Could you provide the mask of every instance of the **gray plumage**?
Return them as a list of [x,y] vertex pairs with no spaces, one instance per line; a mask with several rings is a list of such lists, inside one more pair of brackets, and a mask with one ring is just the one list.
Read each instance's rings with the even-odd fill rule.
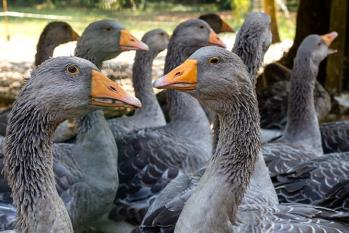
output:
[[[53,56],[54,49],[61,44],[78,39],[78,35],[72,28],[69,24],[65,22],[61,22],[57,21],[58,22],[51,22],[47,24],[40,35],[37,45],[37,51],[35,57],[34,65],[37,66],[47,59]],[[6,135],[6,128],[8,120],[8,115],[12,109],[10,108],[7,109],[0,112],[0,135]]]
[[322,60],[326,58],[328,54],[328,47],[319,35],[310,35],[304,39],[299,48],[294,63],[294,67],[292,72],[291,85],[291,91],[289,97],[288,116],[287,125],[282,137],[274,143],[268,143],[263,146],[263,154],[269,168],[272,172],[281,173],[287,172],[287,169],[310,159],[318,157],[323,154],[321,142],[321,137],[318,120],[315,109],[313,94],[317,74],[319,66]]
[[324,152],[325,153],[344,152],[349,151],[349,121],[344,120],[342,121],[337,121],[333,122],[323,123],[320,126],[321,135],[322,139],[322,144]]
[[[309,231],[318,232],[347,232],[349,227],[331,220],[333,219],[342,220],[348,217],[345,213],[337,212],[327,209],[304,205],[282,205],[267,203],[251,202],[250,198],[255,199],[252,193],[246,193],[248,180],[245,184],[246,178],[252,175],[253,167],[250,163],[256,161],[260,145],[259,136],[258,108],[253,86],[243,64],[236,55],[218,48],[208,47],[199,50],[189,58],[199,60],[198,69],[198,83],[196,89],[190,93],[199,99],[201,103],[211,106],[221,117],[220,141],[214,156],[211,160],[209,167],[201,179],[181,214],[179,221],[176,225],[176,232],[225,232],[305,232]],[[173,222],[166,222],[165,218],[152,223],[163,223],[161,230],[152,231],[152,228],[139,229],[134,232],[172,232]],[[153,213],[159,216],[165,216],[179,210],[175,206],[166,206]],[[207,63],[209,57],[219,57],[220,63],[213,65]],[[224,134],[230,128],[229,134]],[[230,114],[224,113],[231,110]],[[219,74],[220,79],[215,78]],[[182,201],[177,198],[178,203]],[[239,120],[234,123],[235,119]]]
[[108,120],[109,127],[113,133],[115,140],[117,141],[128,133],[145,128],[162,126],[166,124],[165,119],[159,104],[155,96],[152,86],[152,63],[156,56],[168,46],[169,36],[163,29],[155,29],[148,32],[143,36],[142,41],[149,46],[149,51],[136,51],[135,61],[133,67],[132,80],[136,97],[140,99],[142,103],[142,108],[135,110],[134,116],[116,118]]
[[[56,179],[56,188],[64,202],[71,218],[75,232],[79,232],[92,225],[104,214],[110,210],[115,197],[118,185],[117,162],[117,149],[113,135],[101,111],[96,111],[78,119],[77,124],[77,139],[75,144],[54,144],[53,149],[55,179]],[[114,21],[110,20],[102,20],[93,23],[85,29],[77,45],[76,51],[76,55],[82,57],[89,59],[101,65],[103,61],[111,57],[112,55],[117,56],[122,50],[117,50],[119,43],[120,31],[123,27]],[[108,51],[104,44],[113,45]],[[95,54],[91,51],[99,51]],[[103,49],[98,50],[99,46]]]
[[268,49],[272,41],[272,35],[269,26],[271,21],[269,16],[263,13],[250,13],[246,16],[245,20],[238,33],[235,40],[234,46],[231,51],[239,56],[247,67],[248,71],[251,75],[252,80],[255,84],[257,73],[263,62],[264,55]]
[[280,202],[314,204],[342,211],[348,211],[348,205],[344,204],[349,201],[349,196],[344,195],[340,195],[336,198],[333,197],[341,192],[345,193],[347,189],[345,185],[339,185],[349,179],[349,153],[336,153],[334,154],[328,154],[315,159],[313,159],[288,169],[287,173],[278,174],[273,177],[275,188],[279,198]]
[[[168,100],[169,114],[171,118],[169,123],[162,127],[144,129],[125,137],[118,142],[119,154],[119,165],[120,187],[116,201],[117,206],[109,216],[114,219],[120,219],[123,215],[130,221],[139,224],[142,219],[145,212],[149,205],[149,199],[162,190],[169,181],[177,176],[179,169],[188,172],[193,171],[203,166],[210,156],[212,148],[211,134],[208,121],[203,110],[197,100],[185,93],[181,93],[176,91],[167,91],[166,95]],[[174,31],[169,43],[165,64],[164,74],[182,62],[196,50],[201,47],[207,46],[211,30],[205,21],[196,19],[192,19],[179,24]]]
[[[74,57],[62,57],[48,60],[33,72],[18,97],[10,114],[5,142],[4,173],[11,187],[14,203],[17,207],[17,222],[16,227],[18,232],[73,232],[72,225],[67,211],[55,187],[52,156],[52,138],[55,127],[64,120],[71,117],[78,117],[94,110],[90,105],[90,77],[92,69],[97,69],[93,64],[85,60]],[[66,72],[66,68],[70,63],[79,67],[80,73],[73,76]]]

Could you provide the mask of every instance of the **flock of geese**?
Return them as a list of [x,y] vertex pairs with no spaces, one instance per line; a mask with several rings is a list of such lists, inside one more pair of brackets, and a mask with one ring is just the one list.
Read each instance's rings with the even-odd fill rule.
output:
[[[319,125],[317,104],[322,95],[316,95],[316,79],[320,63],[334,51],[329,48],[337,33],[307,36],[298,49],[289,81],[274,86],[283,92],[271,96],[266,90],[257,96],[255,88],[257,72],[261,66],[264,55],[271,43],[270,18],[263,13],[249,13],[238,33],[232,51],[228,51],[216,33],[234,31],[215,14],[202,15],[199,19],[190,19],[178,24],[170,37],[163,29],[155,29],[147,32],[140,41],[114,20],[101,20],[91,23],[80,36],[65,22],[52,22],[44,29],[38,44],[34,70],[22,89],[11,109],[1,113],[0,166],[3,171],[0,180],[0,232],[43,233],[99,232],[152,233],[188,233],[317,232],[342,233],[349,232],[349,153],[344,151],[349,142],[347,131],[349,123],[345,121]],[[131,96],[100,71],[103,62],[129,50],[136,50],[132,79],[136,97]],[[284,127],[279,133],[281,137],[270,142],[264,138],[268,132],[261,128],[260,116],[267,105],[279,106],[280,102],[288,104],[287,111],[281,110]],[[69,119],[76,119],[76,136],[63,143],[55,142],[55,129]],[[78,39],[75,56],[50,58],[56,45]],[[167,48],[163,77],[152,82],[152,63],[156,56]],[[106,120],[102,109],[131,107],[136,109],[133,115]],[[270,97],[267,102],[258,102],[264,94]],[[153,87],[165,90],[155,96]],[[272,110],[267,113],[270,121],[273,117]]]

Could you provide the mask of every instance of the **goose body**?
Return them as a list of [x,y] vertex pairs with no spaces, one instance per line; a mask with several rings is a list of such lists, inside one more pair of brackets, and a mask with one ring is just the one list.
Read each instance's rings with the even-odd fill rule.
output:
[[[118,142],[119,154],[119,164],[120,186],[116,200],[116,207],[109,216],[113,219],[119,219],[123,214],[130,222],[139,224],[142,219],[145,212],[149,205],[149,200],[156,194],[161,191],[168,181],[176,177],[179,171],[187,172],[194,171],[199,168],[207,161],[210,156],[212,148],[212,144],[209,123],[199,103],[192,97],[186,94],[175,91],[167,91],[166,96],[169,104],[170,122],[161,127],[144,129],[125,137]],[[165,65],[165,72],[179,64],[198,48],[206,46],[210,43],[214,43],[223,46],[216,34],[209,27],[205,21],[195,19],[185,21],[177,26],[169,42]]]
[[[197,51],[184,63],[154,83],[156,87],[165,88],[176,88],[187,92],[199,99],[202,104],[209,105],[220,117],[219,139],[216,151],[193,193],[186,203],[178,219],[174,232],[191,232],[195,233],[214,232],[228,233],[237,232],[301,232],[311,228],[316,232],[334,232],[347,231],[348,227],[342,224],[326,220],[326,217],[330,218],[343,213],[332,211],[311,206],[301,205],[290,206],[274,204],[248,203],[248,185],[253,174],[254,164],[257,160],[260,147],[260,132],[257,102],[254,92],[254,87],[242,62],[237,56],[225,50],[214,47],[206,47]],[[186,88],[177,87],[176,83],[186,83]],[[212,74],[220,75],[219,79],[215,78]],[[198,72],[190,72],[193,68]],[[216,101],[211,97],[216,95]],[[183,75],[176,75],[179,71]]]
[[155,96],[152,86],[152,63],[156,56],[163,50],[167,48],[169,36],[163,29],[155,29],[148,32],[143,36],[142,41],[148,45],[149,49],[148,51],[137,51],[136,53],[135,62],[133,66],[133,73],[132,77],[135,94],[142,102],[142,108],[135,111],[133,116],[116,118],[108,120],[109,127],[113,133],[115,140],[117,141],[128,133],[145,128],[162,126],[166,124],[166,122],[163,114]]
[[[53,169],[52,146],[52,139],[54,130],[60,122],[71,117],[79,117],[95,110],[97,105],[103,105],[98,98],[105,96],[112,100],[123,101],[129,104],[138,104],[137,100],[127,96],[116,95],[109,90],[107,85],[113,85],[116,90],[122,90],[97,70],[95,65],[85,60],[74,57],[59,57],[61,58],[50,59],[34,71],[19,95],[11,112],[5,140],[4,157],[4,173],[13,192],[12,196],[17,209],[17,217],[16,232],[32,232],[42,233],[53,232],[60,232],[73,233],[73,227],[67,210],[56,189]],[[105,86],[100,83],[96,84],[96,80],[103,80]],[[91,98],[95,98],[94,105],[91,105]],[[67,87],[63,91],[57,87]]]

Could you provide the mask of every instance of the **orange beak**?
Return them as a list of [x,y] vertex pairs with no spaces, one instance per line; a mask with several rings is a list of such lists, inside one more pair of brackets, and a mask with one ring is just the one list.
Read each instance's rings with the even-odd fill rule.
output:
[[209,34],[209,39],[208,41],[210,45],[215,45],[221,47],[226,48],[226,45],[224,43],[215,32],[211,29],[210,36]]
[[71,37],[72,35],[72,40],[75,41],[77,41],[80,37],[78,33],[73,30],[72,29],[72,33]]
[[235,32],[235,30],[228,24],[224,21],[222,21],[221,32]]
[[149,47],[144,43],[135,38],[135,37],[126,30],[124,29],[125,30],[121,30],[120,40],[119,44],[121,48],[123,51],[136,50],[143,50],[148,51],[149,49]]
[[100,71],[92,70],[91,76],[92,82],[91,87],[91,91],[92,105],[108,107],[133,107],[140,108],[141,104],[138,99],[127,94],[119,85],[108,78],[102,73]]
[[174,69],[167,74],[162,77],[154,82],[153,86],[156,88],[163,89],[174,89],[178,90],[187,91],[193,90],[196,88],[197,80],[197,60],[189,59],[186,60],[186,61],[179,66]]
[[324,41],[327,46],[330,46],[331,44],[338,35],[338,33],[336,32],[332,32],[321,36],[322,40]]
[[[338,33],[334,31],[335,32],[333,32],[326,34],[322,35],[321,38],[328,47],[329,47],[338,35]],[[328,54],[333,54],[337,52],[337,51],[338,50],[329,48],[328,50]]]

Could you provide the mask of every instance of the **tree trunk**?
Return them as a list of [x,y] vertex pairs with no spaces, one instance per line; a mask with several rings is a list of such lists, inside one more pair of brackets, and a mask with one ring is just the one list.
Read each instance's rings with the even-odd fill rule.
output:
[[271,25],[272,37],[273,35],[272,41],[273,43],[280,42],[280,37],[278,29],[277,18],[277,12],[275,2],[275,0],[264,0],[264,10],[271,18]]
[[331,8],[330,31],[337,31],[339,35],[336,39],[331,46],[331,48],[336,49],[337,53],[329,56],[327,64],[327,77],[325,82],[325,86],[328,91],[332,94],[340,94],[342,87],[343,70],[344,66],[345,54],[346,34],[347,20],[347,0],[337,0],[332,2]]

